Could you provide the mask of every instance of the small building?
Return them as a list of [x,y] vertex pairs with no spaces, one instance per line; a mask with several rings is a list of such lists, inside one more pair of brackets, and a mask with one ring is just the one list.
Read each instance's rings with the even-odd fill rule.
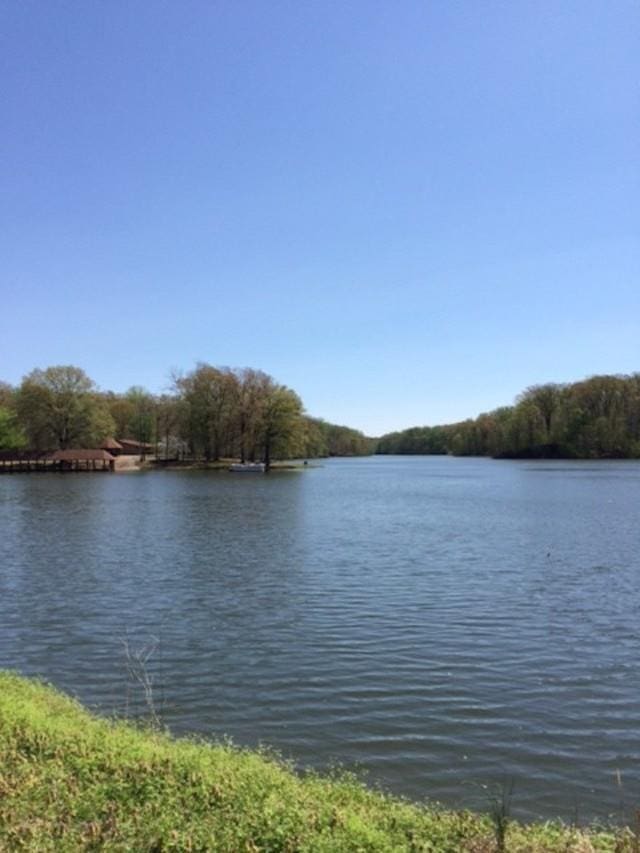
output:
[[115,471],[115,457],[110,453],[103,449],[69,449],[55,451],[50,457],[54,468],[61,470],[104,470]]
[[107,437],[100,446],[100,449],[104,450],[110,453],[114,456],[117,456],[121,454],[123,450],[122,445],[116,440],[112,437]]
[[153,444],[138,441],[134,439],[128,439],[122,438],[118,440],[121,448],[118,455],[135,455],[144,456],[153,452],[154,448]]

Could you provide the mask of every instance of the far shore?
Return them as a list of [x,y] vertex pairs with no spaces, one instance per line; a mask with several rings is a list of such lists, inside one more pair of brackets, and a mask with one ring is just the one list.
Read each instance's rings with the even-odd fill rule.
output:
[[[133,458],[134,466],[128,465],[119,466],[119,461],[126,457],[116,457],[116,471],[143,470],[200,470],[227,471],[232,464],[236,464],[241,461],[236,458],[223,458],[215,461],[195,460],[165,460],[151,456],[141,462],[138,456]],[[302,460],[282,460],[270,463],[270,471],[300,471],[306,468],[322,467],[318,461],[310,462]]]

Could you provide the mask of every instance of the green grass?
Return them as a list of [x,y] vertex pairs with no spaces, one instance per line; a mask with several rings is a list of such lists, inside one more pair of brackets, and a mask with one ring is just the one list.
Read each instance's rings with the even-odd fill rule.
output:
[[[491,818],[419,806],[372,791],[350,776],[295,775],[285,764],[261,754],[224,745],[197,742],[94,717],[73,700],[43,684],[0,671],[0,851],[64,851],[87,850],[134,851],[414,851],[489,853],[497,848]],[[511,822],[506,829],[505,849],[511,853],[637,851],[630,831],[579,832],[554,823],[524,826]]]

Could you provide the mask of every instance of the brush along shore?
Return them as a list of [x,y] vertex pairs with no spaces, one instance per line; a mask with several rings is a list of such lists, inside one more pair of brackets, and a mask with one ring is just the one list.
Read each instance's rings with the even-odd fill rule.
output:
[[433,853],[487,853],[501,849],[512,853],[637,851],[637,840],[630,830],[579,831],[557,824],[508,824],[504,844],[497,840],[495,822],[487,816],[420,806],[368,789],[351,776],[297,775],[283,763],[258,753],[225,745],[198,742],[95,717],[70,698],[40,683],[0,670],[0,851],[63,851],[88,850],[129,851],[327,851],[429,851]]

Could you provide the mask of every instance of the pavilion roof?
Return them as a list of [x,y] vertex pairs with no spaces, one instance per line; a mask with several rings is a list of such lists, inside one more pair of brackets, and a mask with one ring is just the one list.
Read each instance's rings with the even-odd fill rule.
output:
[[107,450],[117,450],[122,449],[122,445],[118,441],[112,437],[107,437],[101,445],[101,449]]
[[149,450],[153,449],[153,444],[149,443],[141,442],[135,439],[129,438],[121,438],[117,440],[120,444],[120,447],[125,448],[127,447],[142,448]]

